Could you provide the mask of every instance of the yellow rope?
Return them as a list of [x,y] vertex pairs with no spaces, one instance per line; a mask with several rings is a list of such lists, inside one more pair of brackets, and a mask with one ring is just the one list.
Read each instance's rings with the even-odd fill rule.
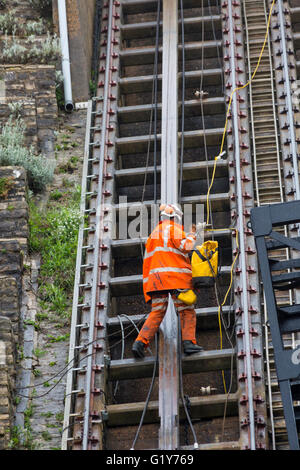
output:
[[[223,152],[224,145],[229,116],[230,111],[234,94],[238,91],[243,89],[250,85],[255,77],[260,64],[263,53],[267,42],[270,26],[272,11],[275,4],[276,0],[273,0],[270,10],[268,19],[266,32],[264,41],[259,57],[257,64],[253,73],[251,77],[245,85],[235,88],[231,93],[227,111],[225,124],[222,139],[221,146],[219,154],[215,158],[211,182],[208,189],[206,201],[207,209],[207,225],[209,225],[210,217],[210,213],[209,200],[210,192],[214,182],[216,170],[217,161],[220,159]],[[224,305],[227,299],[229,293],[232,287],[233,279],[233,269],[237,259],[239,255],[239,248],[238,231],[239,230],[235,229],[236,233],[236,238],[237,252],[233,262],[231,266],[231,275],[230,284],[226,293],[223,301],[221,305],[218,305],[218,319],[220,335],[220,349],[222,350],[223,345],[223,341],[221,319],[221,309]],[[224,390],[227,394],[224,374],[224,370],[222,370],[222,375]],[[206,228],[206,231],[220,231],[223,229],[211,230]]]
[[217,160],[220,159],[223,152],[224,145],[226,133],[228,122],[229,114],[231,107],[232,102],[234,93],[245,88],[250,85],[254,78],[260,65],[261,59],[267,42],[269,31],[272,11],[275,4],[276,0],[273,0],[270,10],[264,42],[262,47],[258,61],[254,71],[251,77],[247,83],[243,86],[237,87],[232,91],[230,98],[226,115],[226,118],[219,155],[215,157],[214,169],[213,170],[212,180],[209,188],[207,194],[207,224],[209,224],[210,215],[209,202],[209,197],[212,186],[214,181],[216,168]]

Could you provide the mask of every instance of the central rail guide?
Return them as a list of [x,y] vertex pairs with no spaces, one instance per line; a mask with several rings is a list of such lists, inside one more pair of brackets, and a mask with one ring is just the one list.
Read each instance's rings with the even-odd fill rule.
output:
[[[161,203],[178,203],[178,107],[177,103],[178,49],[178,0],[163,0],[163,46],[162,69],[162,121],[161,144]],[[179,369],[177,353],[178,347],[178,333],[176,312],[171,295],[166,314],[161,326],[161,332],[159,344],[159,414],[161,421],[159,435],[159,449],[177,449],[179,444]]]

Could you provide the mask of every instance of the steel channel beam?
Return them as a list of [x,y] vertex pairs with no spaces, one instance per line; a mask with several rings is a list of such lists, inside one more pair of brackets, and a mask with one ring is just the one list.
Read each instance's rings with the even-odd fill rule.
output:
[[[119,3],[111,0],[103,7],[102,27],[103,25],[100,58],[99,80],[97,94],[93,99],[96,103],[95,120],[93,127],[93,140],[90,144],[93,153],[90,159],[93,176],[91,180],[89,225],[92,229],[88,232],[86,257],[85,264],[92,269],[86,269],[84,284],[90,284],[92,288],[84,290],[84,300],[81,310],[81,320],[78,326],[80,338],[80,343],[88,346],[79,351],[80,369],[77,373],[77,380],[76,389],[72,392],[76,395],[75,410],[75,415],[77,419],[74,425],[73,442],[72,450],[100,450],[103,446],[103,436],[104,426],[101,412],[105,409],[105,399],[106,369],[105,365],[106,313],[108,305],[109,285],[109,275],[111,228],[111,211],[113,192],[113,165],[114,159],[108,153],[110,147],[114,147],[115,134],[114,117],[116,113],[116,97],[113,93],[118,74],[119,56],[118,52],[119,36]],[[104,79],[100,80],[103,73]]]
[[[254,411],[253,402],[252,375],[251,353],[250,342],[249,319],[249,310],[247,289],[248,289],[246,265],[245,242],[244,238],[243,197],[241,181],[240,152],[239,125],[238,118],[237,96],[235,92],[233,99],[233,116],[234,138],[235,160],[236,183],[237,197],[238,221],[239,236],[240,254],[239,258],[241,269],[241,274],[243,318],[246,360],[247,389],[248,395],[249,418],[250,438],[250,447],[252,451],[256,448],[255,437]],[[230,41],[232,46],[231,53],[231,58],[232,90],[236,88],[237,84],[236,75],[236,68],[234,52],[234,38],[233,11],[232,0],[228,0],[228,6]]]
[[[246,225],[254,199],[253,189],[248,116],[248,105],[247,88],[234,93],[228,123],[231,127],[227,131],[227,143],[229,163],[229,171],[231,178],[230,198],[232,211],[232,219],[237,218],[237,226],[239,233],[239,245],[238,274],[235,280],[235,297],[237,320],[237,364],[240,393],[242,397],[241,403],[239,408],[240,418],[241,445],[245,448],[265,447],[266,439],[264,428],[259,430],[255,423],[256,416],[264,424],[266,415],[265,406],[253,400],[259,395],[264,400],[261,321],[258,274],[255,246],[253,238]],[[242,14],[240,2],[235,2],[231,0],[222,4],[223,10],[224,62],[227,79],[225,90],[228,104],[232,91],[236,88],[246,83]],[[254,325],[257,334],[253,335]],[[237,248],[233,239],[233,245]]]
[[68,372],[67,377],[65,397],[65,403],[64,420],[61,450],[68,450],[68,437],[70,434],[70,420],[72,396],[72,391],[74,388],[74,371],[73,371],[75,356],[75,348],[77,345],[77,335],[78,313],[79,295],[81,276],[81,267],[83,260],[83,248],[84,234],[83,230],[84,226],[84,218],[86,206],[87,179],[88,173],[88,160],[90,153],[90,132],[92,113],[92,101],[89,101],[88,106],[86,128],[85,145],[82,174],[81,199],[80,205],[81,223],[79,230],[78,239],[75,276],[73,294],[72,314],[70,335],[68,364],[72,366]]
[[[300,136],[299,129],[295,127],[295,122],[299,120],[300,114],[299,103],[293,102],[293,83],[297,83],[297,64],[292,36],[291,19],[289,9],[283,6],[280,1],[275,3],[277,8],[272,16],[271,28],[275,74],[278,100],[278,121],[280,129],[280,133],[285,200],[290,201],[298,199],[297,192],[299,185],[298,155],[297,142]],[[300,293],[299,289],[295,289],[287,293],[287,303],[300,303]],[[299,235],[299,225],[291,225],[285,228],[285,235],[291,237],[295,236],[295,233]],[[292,347],[295,347],[295,338],[299,339],[299,333],[289,335],[291,338]],[[287,258],[295,257],[295,252],[290,253],[287,249]],[[276,448],[280,448],[280,443],[275,440]],[[283,437],[280,433],[280,441]]]
[[[259,117],[259,110],[254,110],[253,105],[262,98],[256,95],[256,88],[252,88],[252,83],[249,84],[249,93],[251,120],[251,125],[254,172],[256,191],[256,205],[261,205],[260,186],[262,180],[262,176],[258,177],[258,164],[262,159],[266,149],[261,147],[256,151],[256,131],[255,126],[257,117]],[[268,38],[267,48],[268,54],[272,95],[270,99],[266,97],[266,105],[268,109],[272,109],[274,133],[274,141],[276,144],[276,159],[278,176],[278,180],[276,185],[278,192],[278,202],[283,201],[283,192],[281,172],[281,165],[278,133],[277,128],[277,120],[275,98],[274,79],[270,40],[270,34]],[[248,77],[252,76],[252,70],[256,64],[254,60],[251,64],[251,47],[250,42],[252,33],[256,39],[258,34],[248,29],[247,12],[253,13],[253,9],[257,11],[258,22],[267,24],[268,16],[266,10],[266,6],[263,1],[261,5],[253,5],[246,0],[243,0],[244,14],[244,18],[246,29],[248,64]],[[268,336],[266,303],[264,298],[264,329],[266,349],[265,347],[266,360],[269,406],[273,448],[275,448],[274,423],[273,416],[271,382],[269,360]],[[256,77],[266,77],[265,68],[261,73],[259,68]],[[261,31],[260,44],[262,44],[265,36],[265,31]],[[266,203],[266,195],[264,190],[264,195],[262,203]],[[270,203],[274,199],[274,195],[270,194]],[[263,108],[261,111],[264,112]]]
[[[178,48],[178,0],[163,0],[163,35],[162,102],[161,172],[161,203],[176,203],[178,199],[178,116],[177,98],[178,62],[177,52]],[[179,444],[179,368],[177,355],[178,341],[177,315],[172,299],[170,295],[167,311],[161,326],[161,333],[159,343],[159,414],[160,418],[159,443],[159,449],[177,449]]]
[[[293,102],[292,83],[296,83],[297,78],[296,67],[296,57],[294,51],[292,36],[287,33],[287,26],[291,32],[291,19],[289,11],[286,7],[283,12],[281,2],[272,18],[272,28],[273,50],[275,68],[275,72],[279,99],[278,114],[278,120],[280,127],[281,144],[282,154],[282,165],[284,176],[285,197],[287,201],[298,200],[299,196],[297,188],[299,188],[299,175],[298,152],[297,141],[300,137],[299,130],[295,128],[295,123],[300,116],[299,102],[298,106]],[[295,298],[295,303],[300,304],[300,293],[299,289],[295,289],[289,292],[289,302],[293,303],[293,295]],[[289,232],[289,236],[293,236],[295,232],[299,232],[299,225],[290,227],[285,229],[285,233]],[[296,256],[293,252],[291,256]],[[278,34],[280,29],[280,37]],[[289,256],[288,249],[287,256]]]
[[91,401],[93,354],[93,343],[95,339],[95,328],[97,307],[96,305],[98,296],[99,270],[100,240],[102,236],[103,196],[103,182],[105,147],[107,120],[108,96],[110,73],[110,62],[111,50],[112,28],[113,0],[109,0],[108,25],[106,63],[102,118],[102,128],[100,146],[100,157],[98,179],[98,192],[96,208],[96,229],[94,241],[94,254],[93,281],[91,295],[90,317],[89,324],[87,363],[85,399],[84,421],[83,430],[83,441],[82,446],[83,450],[87,450],[89,446],[90,421],[91,421],[90,411]]
[[288,112],[290,127],[289,126],[291,142],[292,157],[294,172],[295,195],[295,199],[298,200],[300,199],[299,172],[297,152],[298,153],[296,138],[295,134],[294,119],[293,107],[292,98],[292,90],[290,84],[290,79],[289,77],[290,73],[287,55],[286,33],[284,13],[283,12],[283,2],[277,1],[278,12],[278,16],[280,27],[282,54],[285,80],[284,84],[286,93],[286,100]]

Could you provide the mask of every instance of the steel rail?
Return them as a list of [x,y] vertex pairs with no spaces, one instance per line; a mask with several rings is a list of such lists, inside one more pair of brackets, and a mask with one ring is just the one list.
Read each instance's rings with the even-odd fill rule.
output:
[[[83,387],[87,380],[87,378],[82,375],[80,379],[79,385],[75,391],[75,388],[77,387],[73,387],[72,393],[75,394],[78,392],[81,392],[81,397],[79,400],[81,406],[83,402],[84,399],[84,412],[85,416],[84,417],[86,421],[86,428],[85,435],[84,437],[86,441],[85,448],[90,448],[91,446],[91,441],[93,438],[93,422],[92,422],[94,418],[93,415],[91,418],[91,413],[94,411],[99,411],[101,407],[97,407],[98,403],[96,403],[93,408],[93,398],[92,394],[88,400],[88,398],[86,394],[90,391],[92,392],[92,388],[94,383],[93,380],[94,380],[93,371],[91,370],[89,375],[90,379],[90,388],[89,390],[87,389],[83,390]],[[104,187],[100,185],[100,181],[101,177],[103,180],[103,171],[104,173],[103,167],[100,166],[105,163],[102,161],[104,160],[101,156],[99,161],[98,156],[98,152],[96,156],[97,157],[90,158],[89,161],[96,163],[96,159],[100,163],[99,170],[99,176],[97,175],[97,171],[92,171],[93,175],[94,175],[92,187],[90,193],[91,194],[96,185],[98,185],[97,198],[97,203],[95,200],[96,198],[94,198],[93,205],[97,211],[98,214],[99,206],[98,202],[100,197],[100,193],[102,193],[103,188]],[[80,405],[76,411],[76,419],[77,417],[76,426],[77,430],[79,430],[75,436],[75,441],[74,446],[79,449],[82,443],[80,440],[80,434],[79,436],[80,430],[81,422],[78,420],[82,418],[81,408]],[[95,250],[92,254],[92,252],[91,248],[89,251],[89,257],[87,261],[86,262],[86,266],[90,266],[93,262],[94,265],[95,259],[94,255],[98,255],[98,261],[100,260],[101,262],[101,259],[99,251],[96,246],[94,247],[93,245],[93,250]],[[95,100],[99,99],[100,102],[101,99],[101,106],[104,106],[105,100],[105,95],[107,98],[107,90],[110,88],[106,88],[107,84],[107,80],[104,81],[102,85],[101,92],[99,92],[99,87],[98,89],[99,95],[102,94],[102,88],[103,90],[103,96],[96,97]],[[86,343],[92,343],[94,340],[95,336],[91,330],[92,326],[92,322],[88,322],[90,327],[88,334],[88,336],[85,336]],[[93,295],[90,294],[90,290],[88,295],[89,297],[94,299],[94,304],[98,309],[97,302],[98,298],[99,300],[99,295],[98,288],[93,294]],[[101,134],[102,144],[100,140],[98,141],[96,146],[96,142],[97,141],[93,142],[93,147],[97,149],[98,148],[100,148],[100,152],[103,152],[103,135],[104,133]],[[164,398],[165,396],[165,402],[168,407],[170,404],[170,394],[166,393],[165,392]],[[89,312],[90,307],[91,309],[91,304],[88,309],[86,306],[84,312],[85,312],[84,317],[86,319],[88,314],[90,313],[92,317],[92,308]],[[106,74],[108,68],[110,68],[111,67],[107,67],[108,59],[110,55],[108,52],[106,55],[106,65],[105,67],[101,67],[100,71],[105,68],[105,72]],[[91,366],[92,367],[98,364],[102,364],[102,362],[98,360],[95,365],[95,362],[94,364],[92,359],[90,359],[88,366],[86,369]],[[92,277],[93,277],[93,282],[95,282],[94,274],[92,274],[96,271],[95,267],[91,274],[91,271],[89,271],[89,275],[88,279],[90,282]],[[97,125],[95,123],[95,128],[94,130],[96,134],[96,132],[100,132],[103,128],[103,126]],[[106,305],[105,304],[105,308],[103,307],[102,306],[103,317],[99,312],[99,316],[98,320],[104,317]],[[177,431],[176,427],[178,426],[179,428],[179,420],[177,423],[175,419],[175,426],[171,432],[174,436],[174,429]],[[106,290],[108,286],[112,286],[112,278],[107,280],[109,281],[105,287]],[[168,415],[170,416],[169,412],[167,408],[165,408],[163,412],[165,417]],[[95,216],[90,213],[89,214],[89,220],[93,220]],[[102,380],[102,374],[96,375],[96,379]],[[102,290],[101,302],[102,303],[103,303],[104,292],[107,292],[103,290]],[[90,351],[92,351],[90,358],[94,357],[93,356],[93,350],[91,346],[89,347]],[[114,301],[111,302],[112,306],[112,311],[114,315]],[[102,353],[98,353],[97,351],[97,358],[101,357],[102,359]],[[114,297],[114,294],[111,288],[110,292],[110,296]],[[121,131],[122,132],[126,134],[126,130],[125,133],[121,128],[121,124],[119,128],[121,135]],[[87,281],[85,279],[85,282],[80,285],[82,286],[87,285]],[[107,50],[110,43],[109,39],[107,42]],[[103,111],[102,115],[105,116],[107,115],[104,110]],[[100,416],[96,418],[101,420],[101,413],[99,413]],[[105,278],[101,277],[102,284],[105,279]],[[121,162],[122,156],[121,156],[119,161],[121,167]],[[138,61],[137,62],[137,63],[131,65],[140,65]],[[125,69],[122,68],[122,72],[126,73]],[[111,139],[110,145],[113,144],[113,139]],[[97,176],[98,178],[98,184],[95,179]],[[132,153],[136,153],[136,149],[134,149]],[[172,318],[174,319],[174,311],[172,314]],[[94,444],[92,447],[94,450],[96,447]],[[171,178],[167,175],[170,183]],[[91,245],[91,243],[87,243],[86,246]],[[105,65],[103,58],[102,60],[103,65]],[[106,117],[106,125],[107,123],[108,125],[108,121]],[[116,142],[116,147],[117,149],[118,142]],[[107,31],[108,32],[110,28],[108,26]],[[125,2],[126,6],[129,2]],[[105,10],[108,6],[104,6]],[[97,205],[97,207],[95,207],[95,206],[95,201]],[[107,338],[109,342],[111,338]],[[156,5],[154,5],[153,10],[154,12],[154,9]],[[116,1],[113,3],[115,4],[118,2]],[[102,43],[102,48],[103,46],[104,40]],[[126,48],[124,44],[121,45]],[[126,96],[125,95],[124,100],[126,100]],[[116,155],[117,151],[115,150],[114,150]],[[91,238],[91,242],[93,242],[92,239],[92,235]],[[174,447],[178,444],[176,444],[172,446]],[[85,301],[83,305],[87,304],[86,303]],[[107,135],[106,129],[105,131],[106,135]],[[130,249],[129,251],[129,257],[130,255]],[[109,263],[107,267],[110,267]],[[98,270],[96,274],[99,274]],[[77,326],[82,326],[78,324],[77,324]],[[101,342],[103,338],[101,336]],[[90,338],[93,341],[89,341]],[[169,391],[170,389],[170,383],[169,385]],[[113,86],[119,86],[115,84],[115,85]],[[96,292],[96,297],[94,294]],[[97,336],[97,341],[98,339],[98,334]],[[107,301],[105,300],[104,300],[105,303]],[[166,371],[169,373],[169,370]],[[82,397],[85,396],[85,399]],[[195,5],[196,7],[196,3],[195,1]],[[122,61],[122,57],[120,57],[121,59]],[[96,221],[98,223],[97,218]],[[92,256],[93,254],[93,258],[92,260]],[[99,282],[99,278],[98,276],[98,280]],[[125,314],[121,314],[121,316],[123,315]],[[100,331],[104,332],[104,330]],[[125,408],[126,404],[124,404]],[[173,160],[172,165],[174,162]],[[123,97],[120,98],[123,99]],[[107,143],[104,144],[107,145]],[[123,4],[122,2],[121,5]],[[99,114],[99,109],[98,112]],[[105,126],[108,127],[107,125]],[[102,176],[101,174],[102,171]],[[105,262],[105,257],[104,260]],[[83,308],[85,307],[80,307]],[[106,335],[106,330],[105,333]],[[109,431],[112,432],[114,431]],[[103,285],[102,288],[103,289]]]
[[[276,439],[274,415],[273,406],[273,400],[271,383],[270,356],[269,348],[268,329],[268,311],[267,313],[265,294],[264,299],[265,337],[265,344],[267,372],[268,388],[269,403],[270,417],[271,426],[272,442],[272,446],[275,451],[276,448]],[[280,186],[281,202],[284,202],[285,198],[284,197],[283,184],[281,170],[280,149],[278,133],[276,131],[276,143],[278,166],[279,184]],[[272,64],[272,56],[270,48],[270,35],[269,33],[268,42],[269,60],[271,65],[270,69],[272,88],[272,93],[273,111],[275,118],[275,122],[277,122],[276,117],[276,113],[274,81],[274,76]],[[266,2],[264,2],[265,17],[267,21],[267,15]],[[290,290],[289,295],[290,299],[290,304],[292,304],[292,296]],[[288,259],[289,253],[286,249],[286,255]],[[285,226],[285,234],[287,237],[287,230]],[[286,79],[290,79],[287,76]]]
[[[244,218],[243,195],[241,179],[240,149],[237,97],[236,92],[233,96],[233,112],[234,144],[237,198],[238,225],[240,253],[239,257],[241,269],[241,275],[243,315],[244,336],[245,342],[246,366],[248,401],[249,422],[250,436],[250,446],[251,450],[255,450],[256,446],[255,435],[255,421],[253,401],[252,375],[251,352],[250,331],[249,324],[250,322],[249,315],[247,275],[246,257],[246,253],[244,235]],[[234,34],[233,15],[232,0],[228,0],[228,13],[229,31],[231,47],[231,54],[230,59],[231,63],[232,85],[233,90],[237,87],[236,72],[234,49]]]
[[[274,127],[275,134],[274,137],[276,145],[277,165],[278,184],[280,196],[280,201],[284,201],[281,170],[280,150],[278,134],[276,125],[277,121],[275,98],[274,79],[272,64],[272,58],[270,46],[270,38],[268,34],[268,43],[267,47],[270,67],[269,66],[270,73],[272,97],[272,104]],[[256,193],[256,202],[257,206],[261,206],[260,188],[258,173],[257,151],[256,138],[254,106],[254,96],[251,82],[249,86],[249,104],[251,117],[252,145],[253,152],[254,174]],[[272,442],[273,449],[275,449],[275,438],[274,419],[272,403],[271,377],[270,370],[268,340],[267,315],[266,304],[264,300],[264,327],[266,350],[266,364],[268,389],[269,405],[271,426]],[[243,8],[245,25],[248,63],[248,77],[250,78],[252,74],[251,63],[250,41],[248,23],[246,1],[243,0]],[[265,24],[267,24],[267,15],[265,3],[263,1]],[[261,36],[263,40],[263,31]]]
[[[284,84],[286,92],[286,98],[287,102],[290,125],[289,129],[291,138],[292,157],[294,172],[295,196],[296,201],[300,199],[299,169],[298,168],[297,144],[296,140],[294,122],[293,106],[292,101],[292,92],[290,84],[289,73],[289,67],[287,59],[286,34],[285,24],[283,10],[283,2],[277,1],[280,29],[283,61],[284,73],[286,78]],[[299,228],[298,231],[299,234]]]
[[[161,171],[161,202],[167,204],[173,204],[178,202],[178,108],[177,104],[178,58],[177,54],[178,36],[178,0],[163,0],[163,43],[162,94]],[[168,305],[164,320],[161,325],[162,334],[159,343],[159,413],[161,420],[159,434],[159,449],[177,449],[179,444],[179,367],[177,354],[178,340],[178,333],[175,307],[171,295],[169,295]]]
[[83,429],[82,446],[83,450],[87,450],[89,442],[90,421],[91,419],[90,413],[92,380],[93,345],[95,334],[95,328],[98,292],[99,288],[99,270],[100,242],[103,231],[103,184],[104,168],[105,144],[108,115],[107,113],[109,100],[108,95],[110,75],[110,69],[112,38],[113,0],[108,0],[109,7],[108,14],[107,46],[104,91],[102,118],[102,126],[100,148],[98,182],[98,190],[96,206],[95,237],[94,235],[94,253],[91,298],[90,314],[88,340],[89,341],[87,365],[86,380],[84,418]]
[[[278,91],[277,94],[279,98],[278,109],[278,121],[280,129],[282,152],[282,166],[285,180],[284,183],[285,194],[284,200],[287,201],[297,199],[297,186],[299,186],[299,180],[298,163],[294,162],[298,160],[297,149],[297,131],[295,128],[295,113],[299,113],[299,110],[293,106],[291,93],[292,89],[290,84],[296,80],[291,70],[296,69],[296,62],[294,53],[291,53],[291,49],[287,50],[287,42],[292,40],[286,30],[290,25],[289,10],[286,8],[282,9],[283,5],[279,1],[279,8],[277,3],[278,10],[274,14],[272,21],[272,31],[273,47],[274,65]],[[280,297],[279,301],[291,304],[300,304],[300,294],[299,289],[295,289],[288,292],[288,299]],[[286,347],[291,340],[291,347],[295,349],[295,339],[298,338],[299,333],[293,333],[285,336],[284,341]],[[279,431],[283,426],[276,427],[275,432],[275,443],[278,448],[282,448],[282,432]],[[294,227],[285,227],[284,232],[285,236],[293,236]],[[289,249],[286,249],[286,259],[296,256],[293,251],[290,255]],[[280,422],[280,418],[278,414],[279,407],[277,401],[277,415],[275,420]],[[281,50],[276,46],[279,42],[282,46]],[[277,373],[273,379],[273,385],[276,380]],[[276,388],[272,393],[276,396]],[[280,36],[278,36],[278,30],[280,30]],[[297,230],[299,236],[299,225]],[[280,101],[284,99],[284,104]]]
[[[87,115],[84,156],[83,160],[82,179],[80,208],[81,224],[79,228],[77,250],[75,274],[72,309],[71,324],[69,346],[69,352],[68,363],[73,365],[75,368],[75,349],[77,345],[78,306],[79,302],[79,293],[81,278],[81,269],[83,256],[84,228],[84,217],[86,209],[86,197],[88,178],[88,162],[90,151],[90,133],[92,114],[92,100],[88,104]],[[70,421],[72,394],[74,377],[73,378],[74,373],[72,369],[70,369],[67,375],[65,398],[65,406],[62,439],[62,450],[67,450],[68,444],[68,437],[70,430]]]

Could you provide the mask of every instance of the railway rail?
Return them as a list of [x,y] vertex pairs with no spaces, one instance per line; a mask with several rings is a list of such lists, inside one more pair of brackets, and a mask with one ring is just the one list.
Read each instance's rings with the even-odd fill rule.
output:
[[[183,35],[179,26],[178,110],[180,126],[184,122],[184,142],[181,203],[190,205],[195,214],[197,204],[206,207],[207,191],[215,168],[215,177],[209,200],[212,228],[208,235],[219,241],[222,257],[222,273],[218,284],[222,300],[230,284],[233,261],[237,255],[233,286],[220,315],[214,289],[208,289],[197,303],[197,340],[205,349],[204,353],[182,358],[184,401],[179,399],[179,448],[192,449],[194,440],[185,411],[189,413],[200,449],[250,449],[269,448],[269,436],[275,448],[281,440],[276,429],[282,426],[270,340],[264,314],[254,241],[248,222],[251,206],[281,201],[297,196],[298,125],[293,126],[291,119],[298,120],[287,89],[291,72],[300,72],[300,62],[288,52],[292,47],[284,29],[294,20],[294,40],[296,49],[298,42],[299,7],[279,13],[277,2],[252,1],[185,0],[183,7]],[[130,449],[136,437],[136,449],[153,449],[158,447],[162,416],[159,412],[160,373],[154,369],[156,362],[155,345],[144,361],[135,360],[131,353],[131,345],[148,311],[142,296],[142,268],[143,244],[156,219],[155,202],[160,200],[163,189],[160,184],[161,164],[163,79],[162,74],[163,51],[162,46],[163,15],[158,15],[158,2],[150,0],[111,0],[103,4],[97,95],[89,102],[81,204],[83,221],[79,236],[73,306],[62,449]],[[252,75],[260,55],[266,32],[271,7],[270,34],[255,78],[248,87],[243,87]],[[215,160],[221,147],[227,115],[226,158]],[[139,233],[136,214],[143,211],[145,225]],[[145,411],[145,403],[151,383],[154,389]],[[229,112],[226,108],[236,87]],[[224,340],[220,346],[220,321]],[[237,229],[239,236],[237,245],[235,235]]]

